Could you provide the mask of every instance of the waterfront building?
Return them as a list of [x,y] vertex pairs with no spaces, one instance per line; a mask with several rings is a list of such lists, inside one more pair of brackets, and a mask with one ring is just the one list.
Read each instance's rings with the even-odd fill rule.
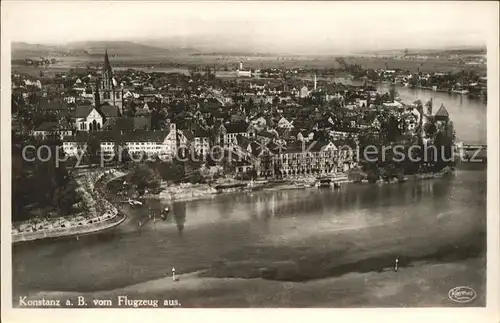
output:
[[272,156],[272,161],[274,166],[275,174],[285,177],[300,175],[323,175],[337,172],[339,159],[338,158],[338,149],[333,142],[321,143],[318,142],[310,147],[301,144],[295,145],[289,145],[286,150],[279,152]]

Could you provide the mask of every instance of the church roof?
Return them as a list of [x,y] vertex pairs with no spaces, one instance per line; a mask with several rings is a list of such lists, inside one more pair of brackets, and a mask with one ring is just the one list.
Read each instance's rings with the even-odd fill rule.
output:
[[75,108],[74,116],[77,118],[86,118],[93,109],[93,107],[91,106],[79,106]]
[[111,130],[121,130],[125,131],[142,130],[149,130],[151,127],[151,119],[148,117],[119,117],[115,118],[111,118],[106,121],[102,129]]
[[118,111],[117,107],[113,106],[109,105],[102,105],[97,109],[100,114],[106,117],[118,117]]
[[124,141],[127,142],[163,142],[168,135],[169,134],[169,130],[165,130],[159,131],[150,130],[148,131],[131,131],[125,132],[123,133]]
[[435,116],[440,117],[449,117],[449,114],[447,110],[444,106],[443,103],[437,112],[436,112]]

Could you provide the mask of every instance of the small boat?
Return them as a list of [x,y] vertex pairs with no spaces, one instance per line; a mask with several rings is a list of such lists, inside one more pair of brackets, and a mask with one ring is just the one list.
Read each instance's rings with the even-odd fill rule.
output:
[[167,215],[169,211],[169,208],[167,207],[165,207],[162,211],[160,215],[160,217],[164,220],[166,220]]
[[135,200],[129,199],[128,202],[129,205],[134,206],[142,206],[143,204],[143,202]]
[[322,188],[327,188],[331,187],[333,183],[332,183],[331,179],[327,178],[323,178],[318,181],[317,187]]

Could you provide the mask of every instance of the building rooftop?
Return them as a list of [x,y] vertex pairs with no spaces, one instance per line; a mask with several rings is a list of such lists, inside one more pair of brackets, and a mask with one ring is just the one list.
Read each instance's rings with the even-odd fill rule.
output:
[[443,117],[448,118],[449,116],[449,114],[447,110],[444,106],[443,103],[440,108],[438,110],[435,115],[437,117]]

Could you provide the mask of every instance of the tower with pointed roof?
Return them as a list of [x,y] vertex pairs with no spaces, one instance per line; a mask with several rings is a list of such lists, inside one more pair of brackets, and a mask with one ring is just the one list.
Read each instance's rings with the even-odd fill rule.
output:
[[448,122],[449,120],[449,114],[447,110],[443,104],[442,103],[439,109],[436,113],[435,116],[435,120],[437,121],[441,121]]
[[101,77],[101,79],[97,81],[96,92],[95,105],[98,107],[102,105],[108,105],[116,107],[118,111],[119,115],[123,115],[123,99],[124,91],[122,87],[118,85],[116,81],[113,77],[113,73],[109,59],[108,53],[106,48],[104,56],[104,62]]

